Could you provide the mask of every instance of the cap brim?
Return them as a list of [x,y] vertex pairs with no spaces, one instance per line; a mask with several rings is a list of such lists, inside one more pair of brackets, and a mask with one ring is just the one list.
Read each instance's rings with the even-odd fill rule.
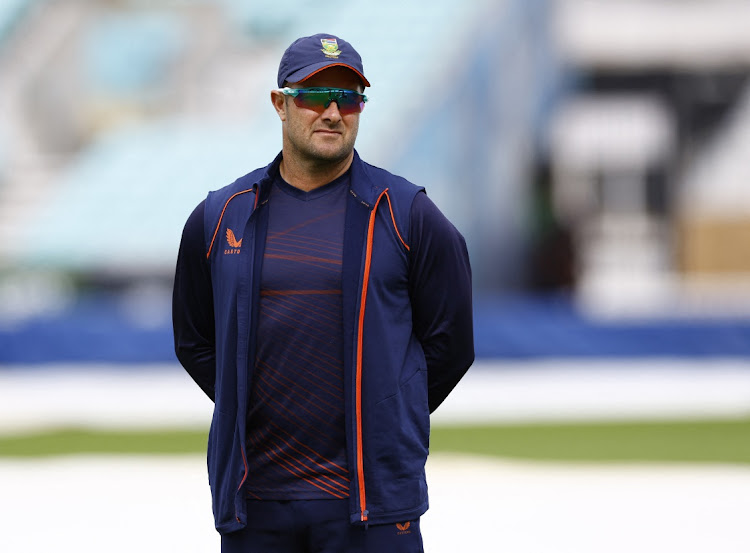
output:
[[360,77],[366,87],[372,86],[362,73],[350,65],[339,62],[322,62],[320,63],[311,65],[294,72],[287,77],[286,81],[290,83],[297,83],[302,82],[323,70],[332,67],[339,66],[348,68]]

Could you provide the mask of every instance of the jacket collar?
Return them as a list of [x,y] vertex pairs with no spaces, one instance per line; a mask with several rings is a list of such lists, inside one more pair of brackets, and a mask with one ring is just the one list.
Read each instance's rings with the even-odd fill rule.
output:
[[357,151],[355,149],[351,170],[351,188],[354,195],[370,206],[373,206],[384,189],[380,183],[376,182],[372,175],[371,166],[361,160]]
[[258,202],[262,203],[268,199],[272,184],[280,171],[280,166],[282,158],[282,154],[281,151],[270,164],[266,166],[259,181],[254,184],[257,188],[258,192]]

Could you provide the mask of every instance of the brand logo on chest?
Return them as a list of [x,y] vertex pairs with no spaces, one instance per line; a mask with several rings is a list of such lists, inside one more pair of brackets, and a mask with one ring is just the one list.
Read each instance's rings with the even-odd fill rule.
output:
[[234,233],[231,229],[227,228],[226,234],[226,238],[229,248],[225,248],[224,255],[235,255],[240,253],[240,249],[242,245],[242,239],[237,240]]

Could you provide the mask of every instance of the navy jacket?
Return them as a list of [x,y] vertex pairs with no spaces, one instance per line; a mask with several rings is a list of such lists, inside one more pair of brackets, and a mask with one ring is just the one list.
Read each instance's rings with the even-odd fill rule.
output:
[[[345,222],[342,277],[347,454],[350,472],[350,521],[355,524],[400,522],[421,516],[428,508],[425,466],[429,443],[429,415],[444,400],[474,360],[470,267],[464,239],[419,188],[406,180],[363,162],[355,152]],[[178,257],[173,300],[175,351],[184,368],[215,404],[208,445],[208,469],[216,528],[223,533],[239,530],[247,524],[243,485],[248,478],[245,447],[247,405],[255,355],[254,323],[258,315],[260,272],[267,229],[269,192],[282,155],[273,162],[208,195],[186,223]]]

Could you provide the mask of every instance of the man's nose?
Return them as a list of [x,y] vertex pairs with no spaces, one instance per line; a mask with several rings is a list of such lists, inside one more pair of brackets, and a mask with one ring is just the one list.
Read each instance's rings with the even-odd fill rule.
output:
[[323,113],[323,117],[328,119],[337,120],[342,118],[337,101],[335,99],[330,101],[328,106],[325,109]]

